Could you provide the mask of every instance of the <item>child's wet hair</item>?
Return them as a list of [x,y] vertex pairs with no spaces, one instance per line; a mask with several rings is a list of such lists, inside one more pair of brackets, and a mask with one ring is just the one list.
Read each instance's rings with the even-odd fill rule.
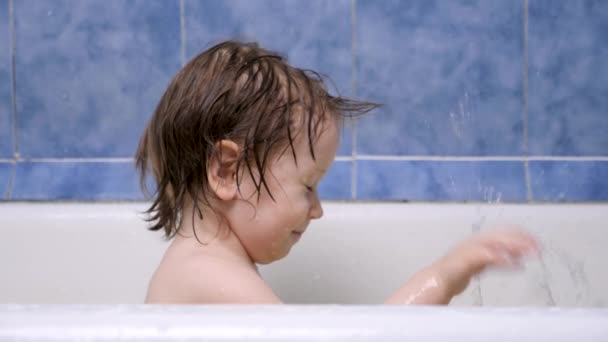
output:
[[209,184],[207,177],[208,162],[212,155],[220,157],[216,145],[219,141],[227,139],[238,143],[242,149],[237,162],[237,185],[240,184],[243,169],[247,171],[254,181],[258,196],[264,188],[271,195],[266,182],[265,171],[272,153],[282,153],[290,149],[297,165],[294,141],[300,127],[308,130],[308,141],[311,155],[314,159],[313,141],[319,134],[319,126],[327,118],[339,119],[365,113],[379,105],[373,103],[357,101],[329,94],[324,86],[323,79],[318,73],[293,67],[279,54],[260,48],[257,44],[228,41],[214,46],[195,57],[174,77],[160,101],[141,138],[136,155],[136,163],[144,193],[149,194],[145,185],[150,171],[155,180],[155,192],[152,196],[153,203],[147,211],[152,230],[163,229],[167,239],[177,234],[185,204],[191,199],[197,214],[202,218],[201,206],[210,207]]

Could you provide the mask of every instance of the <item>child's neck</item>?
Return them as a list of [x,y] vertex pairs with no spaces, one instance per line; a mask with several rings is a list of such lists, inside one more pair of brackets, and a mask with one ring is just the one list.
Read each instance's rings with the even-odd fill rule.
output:
[[202,212],[203,219],[200,218],[197,211],[195,211],[192,205],[188,205],[184,210],[178,234],[175,237],[176,242],[185,243],[190,245],[198,251],[228,260],[245,264],[257,267],[238,238],[233,232],[231,228],[228,220],[221,220],[215,212],[206,208]]

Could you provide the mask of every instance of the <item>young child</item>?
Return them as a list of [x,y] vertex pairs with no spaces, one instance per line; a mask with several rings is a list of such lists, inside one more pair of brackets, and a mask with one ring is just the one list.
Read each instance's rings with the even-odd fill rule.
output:
[[[149,212],[153,230],[162,230],[172,241],[150,283],[146,303],[282,303],[259,275],[256,264],[267,264],[285,257],[305,232],[310,220],[322,218],[323,212],[316,188],[334,161],[339,141],[339,127],[344,117],[365,113],[378,105],[329,95],[318,74],[290,66],[285,59],[256,45],[229,41],[214,46],[197,56],[176,75],[163,96],[141,139],[136,158],[143,184],[151,171],[157,186]],[[514,230],[499,230],[473,237],[418,273],[385,302],[396,304],[448,304],[452,297],[462,292],[473,276],[489,266],[514,265],[519,257],[538,249],[536,243],[525,233]]]

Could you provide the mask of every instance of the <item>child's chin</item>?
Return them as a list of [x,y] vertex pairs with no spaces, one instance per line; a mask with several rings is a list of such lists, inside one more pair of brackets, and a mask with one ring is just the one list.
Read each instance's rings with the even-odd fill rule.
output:
[[262,265],[266,265],[282,259],[286,257],[289,253],[291,249],[291,248],[295,242],[292,242],[291,246],[286,247],[284,251],[281,251],[281,253],[274,253],[269,259],[263,260],[256,260],[256,264]]

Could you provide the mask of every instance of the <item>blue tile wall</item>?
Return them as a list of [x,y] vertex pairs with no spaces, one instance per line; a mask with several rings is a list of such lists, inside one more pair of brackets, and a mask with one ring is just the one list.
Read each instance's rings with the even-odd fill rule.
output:
[[60,157],[130,157],[133,153],[133,147],[137,142],[145,120],[149,117],[171,77],[180,68],[179,47],[180,43],[179,22],[179,7],[177,1],[101,1],[55,0],[48,1],[16,0],[15,5],[15,59],[19,145],[21,156],[29,158]]
[[352,163],[348,161],[336,161],[321,182],[318,190],[320,197],[330,200],[337,200],[351,197],[351,189]]
[[606,155],[608,150],[608,1],[541,1],[537,0],[530,3],[529,51],[529,101],[530,153],[537,155]]
[[502,202],[518,202],[525,201],[526,197],[523,163],[494,161],[474,162],[434,161],[358,161],[357,193],[359,198],[371,200],[443,201]]
[[128,1],[78,0],[0,0],[0,198],[7,200],[142,200],[132,158],[140,134],[170,79],[183,64],[203,50],[224,39],[258,41],[262,46],[282,53],[295,65],[326,74],[335,85],[332,92],[383,103],[383,107],[343,127],[338,160],[320,185],[321,198],[331,200],[498,202],[608,202],[608,1],[598,0],[383,0],[132,0]]
[[132,165],[125,163],[119,163],[95,162],[91,163],[67,162],[42,162],[32,163],[24,162],[17,164],[15,179],[12,191],[12,199],[19,200],[45,200],[49,198],[61,200],[131,200],[141,198],[138,182]]
[[10,50],[9,7],[8,0],[0,0],[0,158],[13,158],[12,115],[11,82],[11,67]]
[[532,190],[536,195],[539,200],[557,202],[598,201],[608,201],[608,161],[600,162],[583,162],[544,161],[540,162],[533,162],[529,165],[532,178]]
[[360,154],[401,155],[522,155],[522,104],[523,6],[521,1],[430,1],[426,0],[394,1],[360,0],[357,15],[357,94],[386,104],[382,109],[362,120],[357,137],[357,149]]
[[8,199],[9,193],[8,194],[9,184],[9,180],[11,176],[12,168],[13,170],[14,165],[10,163],[0,163],[0,199]]

